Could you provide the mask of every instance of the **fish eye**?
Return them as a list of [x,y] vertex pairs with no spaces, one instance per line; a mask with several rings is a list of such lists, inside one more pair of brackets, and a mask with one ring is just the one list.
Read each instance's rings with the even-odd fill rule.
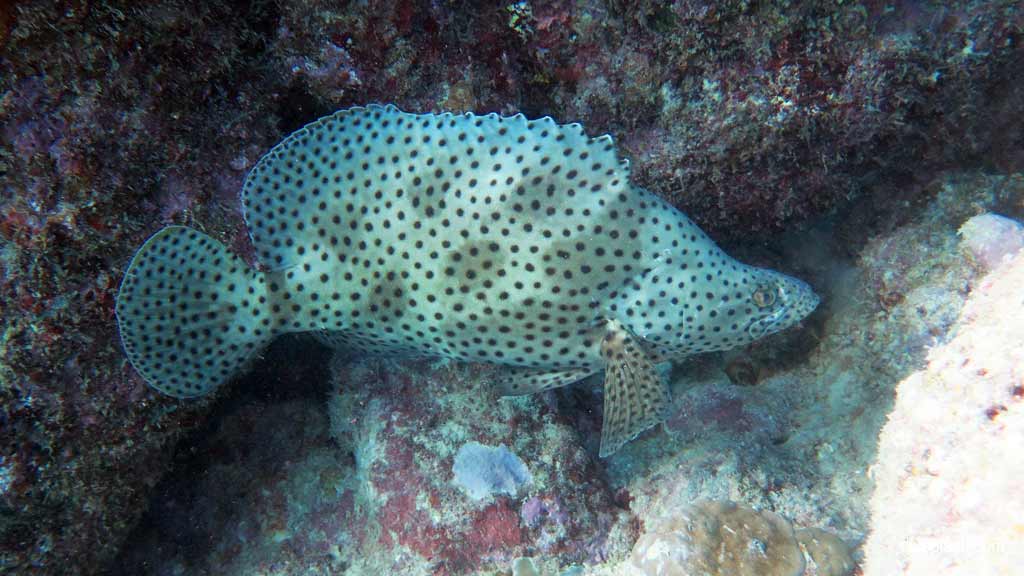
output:
[[756,306],[760,308],[766,308],[773,305],[776,299],[776,293],[768,286],[760,286],[752,293],[752,299]]

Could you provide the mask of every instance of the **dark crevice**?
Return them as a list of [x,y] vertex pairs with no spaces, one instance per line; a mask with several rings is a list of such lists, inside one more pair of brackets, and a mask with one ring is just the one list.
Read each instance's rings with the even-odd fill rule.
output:
[[[161,573],[162,568],[141,555],[153,544],[154,534],[159,536],[160,548],[186,551],[185,558],[203,558],[209,553],[206,533],[184,511],[217,499],[216,495],[203,494],[198,479],[203,477],[211,466],[223,461],[241,448],[255,451],[233,456],[258,464],[268,458],[273,462],[286,462],[288,456],[269,451],[262,455],[256,452],[271,449],[255,440],[238,439],[233,445],[222,445],[224,425],[237,434],[239,413],[260,414],[274,406],[303,399],[316,406],[325,406],[330,383],[328,367],[332,351],[305,335],[290,335],[278,339],[254,362],[244,375],[229,385],[232,389],[216,402],[204,422],[178,442],[175,448],[172,467],[152,492],[146,511],[122,546],[120,555],[113,560],[106,573],[116,576],[144,573]],[[234,501],[242,501],[246,494],[226,486],[224,494],[233,494]],[[269,431],[287,437],[290,431]],[[253,431],[256,438],[267,431]],[[302,427],[301,421],[287,424]],[[282,425],[280,421],[270,425]]]

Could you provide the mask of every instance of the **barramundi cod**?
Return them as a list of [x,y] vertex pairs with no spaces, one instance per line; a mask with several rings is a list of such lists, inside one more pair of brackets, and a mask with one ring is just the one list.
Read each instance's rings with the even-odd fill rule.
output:
[[231,378],[277,334],[308,331],[329,343],[372,353],[420,355],[511,366],[497,384],[503,395],[531,394],[604,372],[604,399],[600,454],[606,456],[662,419],[670,397],[654,364],[698,353],[733,348],[796,324],[816,307],[818,299],[806,283],[775,271],[744,265],[726,254],[682,212],[630,181],[628,162],[620,158],[609,135],[590,139],[578,124],[558,125],[550,118],[405,113],[394,107],[373,105],[342,110],[297,130],[265,155],[248,174],[242,190],[243,213],[261,269],[253,269],[219,242],[194,229],[174,225],[158,231],[134,254],[115,305],[122,342],[130,362],[153,388],[178,398],[203,395]]

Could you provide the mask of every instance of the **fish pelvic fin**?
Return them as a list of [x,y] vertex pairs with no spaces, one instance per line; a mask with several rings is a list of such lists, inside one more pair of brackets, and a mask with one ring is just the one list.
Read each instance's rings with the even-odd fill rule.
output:
[[600,457],[607,457],[644,431],[663,421],[665,410],[669,404],[669,394],[666,386],[651,360],[632,334],[618,321],[609,321],[607,331],[601,343],[601,354],[606,363],[605,374],[603,418],[600,452]]
[[116,312],[122,344],[131,363],[151,387],[163,393],[180,398],[205,395],[232,377],[263,349],[272,336],[272,321],[266,301],[266,281],[263,274],[251,268],[219,242],[196,230],[181,226],[170,226],[161,230],[147,240],[134,256],[126,272],[117,297]]

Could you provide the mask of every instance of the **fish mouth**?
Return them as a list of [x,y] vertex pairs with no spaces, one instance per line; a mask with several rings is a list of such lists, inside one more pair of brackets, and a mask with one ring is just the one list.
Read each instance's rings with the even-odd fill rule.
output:
[[814,311],[819,305],[822,299],[808,287],[808,293],[804,296],[799,309],[801,315],[805,317]]
[[821,297],[816,294],[812,293],[813,302],[809,306],[808,313],[813,312],[818,306],[821,302]]
[[793,311],[795,316],[794,320],[799,321],[815,310],[821,302],[821,298],[816,294],[809,284],[801,280],[794,278],[787,278],[787,284],[783,289],[783,297],[787,303],[787,308]]
[[804,305],[806,306],[803,312],[803,316],[805,317],[809,315],[817,309],[821,302],[821,297],[812,291],[809,295],[809,301]]

